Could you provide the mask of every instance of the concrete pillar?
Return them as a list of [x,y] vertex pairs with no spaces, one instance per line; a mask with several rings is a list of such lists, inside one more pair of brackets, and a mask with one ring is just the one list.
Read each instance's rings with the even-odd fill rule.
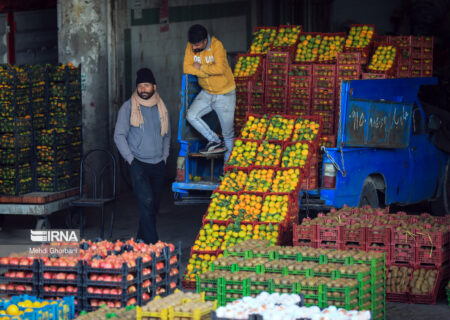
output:
[[107,12],[107,0],[58,0],[57,6],[58,12],[58,54],[60,63],[66,63],[71,62],[75,65],[81,64],[82,84],[82,111],[84,152],[94,148],[103,148],[108,149],[110,140],[109,133],[108,92],[108,69],[107,36],[108,25]]

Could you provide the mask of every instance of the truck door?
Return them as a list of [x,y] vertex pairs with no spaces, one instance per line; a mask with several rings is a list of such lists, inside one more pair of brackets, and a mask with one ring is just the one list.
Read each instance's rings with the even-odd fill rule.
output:
[[416,106],[415,106],[413,110],[412,118],[411,135],[409,147],[411,163],[410,167],[411,171],[410,175],[411,185],[409,201],[412,203],[422,201],[432,197],[435,193],[439,178],[439,171],[441,166],[439,162],[439,155],[437,150],[430,140],[428,133],[427,135],[425,116],[422,110]]

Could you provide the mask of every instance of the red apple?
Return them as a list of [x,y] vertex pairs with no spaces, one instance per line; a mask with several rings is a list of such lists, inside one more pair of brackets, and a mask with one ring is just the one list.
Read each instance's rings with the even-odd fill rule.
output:
[[57,273],[55,277],[55,279],[60,280],[66,280],[66,274],[64,273]]
[[56,292],[58,288],[57,287],[56,285],[51,285],[50,287],[50,291],[55,292]]
[[112,289],[107,288],[103,289],[103,290],[102,294],[107,295],[111,294],[111,290]]
[[110,294],[113,295],[118,295],[120,294],[120,290],[118,289],[113,288],[110,290]]
[[25,273],[21,271],[17,271],[15,275],[16,278],[25,278]]
[[147,280],[144,281],[142,285],[143,289],[144,288],[151,286],[151,281],[147,279]]
[[22,285],[17,285],[16,288],[17,291],[25,291],[25,287]]
[[132,298],[127,301],[127,305],[133,305],[137,303],[137,302],[135,298]]
[[142,295],[142,299],[145,300],[146,300],[150,299],[150,295],[146,293],[143,293]]
[[106,275],[105,274],[104,279],[103,281],[107,282],[111,282],[112,280],[112,276],[108,275]]
[[98,288],[95,288],[94,290],[94,294],[102,294],[102,289]]
[[90,300],[91,307],[92,306],[94,306],[95,307],[99,305],[98,302],[98,300],[97,299],[94,299]]
[[158,262],[156,266],[157,270],[160,270],[164,268],[164,263],[162,262]]
[[30,285],[25,285],[24,288],[25,286],[25,291],[32,291],[32,286]]
[[107,304],[108,307],[114,307],[115,305],[116,304],[112,301],[108,301]]
[[115,303],[114,301],[114,307],[116,308],[120,308],[121,306],[121,305],[120,301],[116,301]]
[[57,290],[57,292],[65,293],[66,291],[65,287],[59,287]]
[[133,284],[133,286],[130,286],[127,291],[129,293],[131,293],[136,292],[136,288]]
[[0,258],[0,264],[4,265],[8,265],[9,263],[9,259],[7,257],[4,257]]
[[70,273],[69,275],[68,273],[66,279],[69,280],[76,280],[76,274]]
[[8,284],[7,286],[7,290],[15,290],[15,286],[11,284]]
[[51,279],[53,278],[53,274],[49,272],[45,272],[43,275],[44,279]]
[[30,261],[26,258],[21,258],[23,259],[20,259],[19,265],[25,266],[30,265]]
[[98,281],[98,275],[94,274],[93,274],[91,275],[90,275],[89,279],[92,281]]
[[94,288],[92,287],[88,287],[87,290],[88,293],[93,294],[94,292]]
[[15,258],[9,258],[9,264],[12,265],[18,265],[19,263],[19,259]]
[[44,290],[45,292],[49,292],[50,291],[50,287],[48,286],[44,286]]
[[7,290],[7,285],[2,283],[0,285],[0,290]]
[[26,273],[25,277],[28,278],[32,278],[33,277],[33,273],[31,272],[27,273]]
[[130,281],[134,280],[134,275],[132,274],[128,274],[127,277],[127,281]]

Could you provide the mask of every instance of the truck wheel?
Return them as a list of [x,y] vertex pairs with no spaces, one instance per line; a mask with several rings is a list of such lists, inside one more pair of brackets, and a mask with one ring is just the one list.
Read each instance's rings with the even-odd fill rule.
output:
[[430,202],[431,206],[431,210],[434,216],[441,216],[450,215],[450,164],[447,164],[445,174],[444,183],[441,195],[439,198],[434,201]]
[[367,206],[367,205],[373,208],[378,208],[380,207],[379,202],[378,193],[375,185],[373,181],[369,179],[364,182],[359,202],[359,207]]

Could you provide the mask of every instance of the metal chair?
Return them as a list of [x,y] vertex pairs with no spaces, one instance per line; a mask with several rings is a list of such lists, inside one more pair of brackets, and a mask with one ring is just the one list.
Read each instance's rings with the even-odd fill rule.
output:
[[[93,149],[86,153],[81,160],[80,167],[80,181],[79,190],[80,198],[70,203],[71,207],[79,208],[80,214],[80,235],[83,236],[83,208],[100,208],[102,213],[101,220],[101,230],[100,237],[104,238],[104,210],[106,205],[112,204],[111,223],[110,221],[109,237],[112,238],[112,230],[114,221],[114,217],[116,194],[116,160],[113,154],[107,150],[99,149]],[[105,183],[110,183],[109,180],[105,181],[109,176],[105,174],[112,165],[113,176],[112,179],[112,189],[109,196],[104,194],[105,189],[104,187]],[[92,163],[96,166],[94,167],[89,161],[98,159],[98,161]],[[102,161],[102,155],[106,157],[106,161]],[[90,180],[93,184],[88,184],[86,180]],[[100,168],[100,170],[96,170],[95,167]],[[100,155],[96,158],[94,158],[95,155]]]

